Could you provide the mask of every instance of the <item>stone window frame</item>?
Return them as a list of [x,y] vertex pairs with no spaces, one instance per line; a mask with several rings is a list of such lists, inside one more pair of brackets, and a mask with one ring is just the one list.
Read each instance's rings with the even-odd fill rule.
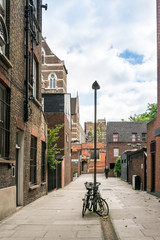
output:
[[[51,72],[48,78],[49,80],[49,84],[48,88],[51,89],[57,89],[57,75],[53,72],[52,74]],[[52,76],[53,75],[55,76]]]
[[114,147],[113,152],[114,157],[118,157],[119,155],[119,148],[115,148]]
[[9,90],[0,83],[0,93],[1,91],[0,98],[0,139],[1,137],[0,146],[0,158],[9,159],[9,148],[10,130],[10,94]]

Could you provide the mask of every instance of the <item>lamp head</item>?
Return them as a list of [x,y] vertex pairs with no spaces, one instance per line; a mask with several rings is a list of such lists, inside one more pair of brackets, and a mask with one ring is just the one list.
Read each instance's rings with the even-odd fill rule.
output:
[[92,89],[96,90],[100,89],[100,87],[97,81],[95,81],[92,85]]

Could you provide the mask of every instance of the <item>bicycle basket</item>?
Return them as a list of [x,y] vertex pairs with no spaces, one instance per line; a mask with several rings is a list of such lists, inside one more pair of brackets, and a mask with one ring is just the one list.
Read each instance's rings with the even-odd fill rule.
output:
[[85,183],[84,183],[87,190],[93,190],[94,186],[95,185],[91,182],[87,182]]

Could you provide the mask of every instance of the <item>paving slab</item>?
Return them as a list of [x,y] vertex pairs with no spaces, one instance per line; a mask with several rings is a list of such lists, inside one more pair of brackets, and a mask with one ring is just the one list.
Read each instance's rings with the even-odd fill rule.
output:
[[22,208],[11,216],[7,218],[0,222],[0,240],[20,240],[24,240],[28,239],[32,240],[39,240],[46,239],[44,240],[65,239],[87,239],[87,240],[91,239],[104,240],[103,232],[101,226],[101,221],[99,216],[94,213],[87,212],[84,218],[82,216],[82,199],[86,191],[84,184],[87,177],[91,181],[93,176],[89,175],[79,177],[67,186],[62,189],[52,191],[46,196],[40,198],[28,205]]
[[[82,199],[86,191],[84,184],[87,181],[93,181],[93,174],[89,174],[87,175],[82,175],[63,189],[54,190],[47,195],[22,208],[11,216],[0,222],[0,240],[35,240],[76,239],[80,240],[85,239],[89,240],[93,239],[100,240],[111,240],[105,231],[105,227],[107,228],[99,216],[94,213],[87,211],[83,219],[81,212],[82,210]],[[127,183],[118,178],[105,178],[104,174],[97,174],[97,181],[101,182],[100,191],[102,196],[108,203],[110,210],[110,220],[115,230],[119,240],[160,240],[160,199],[145,192],[135,190]],[[115,236],[113,240],[117,239]]]
[[[110,209],[110,217],[115,230],[119,239],[123,240],[128,239],[133,240],[148,240],[152,239],[153,240],[160,239],[160,199],[143,191],[134,190],[131,185],[123,181],[119,178],[109,178],[107,179],[101,178],[101,182],[102,182],[101,186],[103,197],[107,199]],[[108,191],[105,191],[105,187],[109,189]],[[99,178],[100,181],[100,175]]]

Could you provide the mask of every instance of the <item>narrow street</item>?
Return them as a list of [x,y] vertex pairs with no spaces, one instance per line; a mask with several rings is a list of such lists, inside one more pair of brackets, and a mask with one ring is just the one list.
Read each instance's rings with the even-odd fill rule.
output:
[[[106,223],[94,213],[87,212],[83,219],[81,214],[82,204],[82,199],[86,191],[83,183],[86,181],[93,181],[93,177],[92,173],[87,175],[82,175],[67,186],[65,188],[53,191],[46,196],[41,198],[17,211],[16,213],[0,222],[0,240],[22,240],[63,239],[85,239],[89,240],[94,239],[99,240],[110,239],[112,238],[106,237],[105,225]],[[110,209],[110,217],[116,232],[119,239],[123,240],[127,239],[142,240],[156,240],[160,239],[160,199],[148,194],[144,192],[132,190],[131,185],[116,178],[112,178],[106,179],[104,174],[97,174],[97,181],[101,182],[100,190],[102,195],[108,202]]]

